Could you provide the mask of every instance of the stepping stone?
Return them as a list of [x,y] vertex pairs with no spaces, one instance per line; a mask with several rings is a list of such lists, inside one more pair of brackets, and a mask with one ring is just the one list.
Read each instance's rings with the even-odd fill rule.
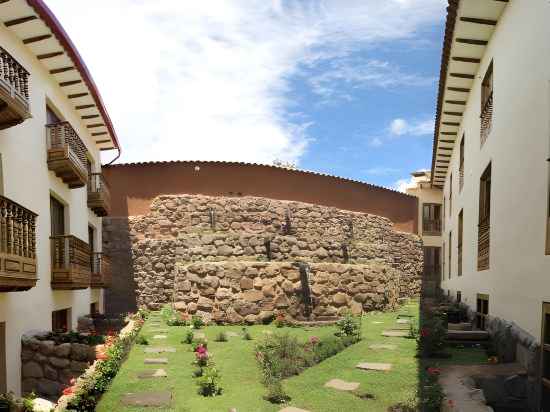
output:
[[168,359],[166,358],[147,358],[144,360],[144,364],[153,364],[151,365],[158,364],[168,364]]
[[376,324],[382,324],[385,322],[378,321],[374,321],[371,323]]
[[369,346],[369,349],[376,350],[396,350],[397,348],[397,346],[396,345],[388,344],[374,344]]
[[408,332],[404,330],[403,331],[395,330],[390,330],[388,331],[384,331],[382,332],[382,336],[389,337],[406,337],[408,336]]
[[359,388],[360,383],[356,382],[348,382],[338,379],[333,379],[325,383],[324,387],[329,388],[331,388],[342,391],[353,391]]
[[167,339],[167,336],[165,335],[157,335],[153,336],[153,340],[154,339],[160,340]]
[[238,337],[239,335],[239,334],[235,332],[229,331],[230,332],[226,332],[226,336],[229,337]]
[[272,331],[268,330],[264,330],[261,332],[268,335],[272,335],[273,333]]
[[398,314],[398,316],[396,317],[401,318],[412,318],[415,316],[408,314]]
[[309,412],[309,411],[290,406],[280,410],[279,412]]
[[151,369],[153,370],[148,370],[138,373],[137,377],[140,379],[162,378],[163,378],[167,377],[167,372],[163,369]]
[[399,324],[409,324],[412,322],[408,319],[397,319],[396,323]]
[[172,393],[163,391],[161,392],[153,392],[133,393],[129,393],[124,395],[121,401],[125,406],[144,407],[169,407],[172,399]]
[[392,368],[392,364],[382,363],[359,363],[356,367],[356,368],[364,370],[383,371],[390,371]]
[[194,339],[205,339],[206,337],[206,335],[204,333],[200,332],[198,333],[194,333]]
[[169,331],[165,329],[152,329],[151,332],[154,333],[158,333],[162,334],[170,332]]
[[168,353],[175,353],[176,351],[176,349],[175,348],[167,347],[151,347],[149,348],[145,348],[144,352],[147,353],[151,354]]

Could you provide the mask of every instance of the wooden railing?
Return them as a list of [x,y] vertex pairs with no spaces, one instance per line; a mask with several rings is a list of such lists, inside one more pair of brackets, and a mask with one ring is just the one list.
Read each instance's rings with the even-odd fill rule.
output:
[[437,235],[435,236],[441,235],[441,227],[442,223],[440,219],[423,219],[423,235]]
[[6,51],[0,47],[0,99],[6,103],[5,108],[0,111],[0,129],[4,129],[20,123],[30,117],[29,92],[29,73]]
[[87,150],[84,144],[76,132],[68,122],[61,122],[53,124],[46,125],[47,131],[48,165],[50,170],[54,171],[70,188],[77,188],[82,187],[88,182],[87,157]]
[[89,177],[88,186],[88,206],[99,216],[105,216],[109,215],[111,206],[111,199],[109,187],[101,173],[91,173]]
[[36,220],[37,214],[10,200],[0,195],[0,292],[27,290],[35,286],[37,281],[36,260]]
[[84,289],[90,287],[91,269],[90,265],[91,253],[89,245],[85,242],[71,235],[66,235],[62,236],[55,236],[51,237],[52,270],[52,289]]
[[480,143],[482,147],[487,138],[490,133],[492,128],[493,108],[493,93],[491,92],[485,103],[483,108],[481,112]]
[[489,269],[490,253],[490,222],[488,218],[479,223],[478,230],[478,270],[485,270]]
[[91,263],[91,268],[92,272],[91,279],[91,288],[107,288],[110,286],[112,277],[111,260],[109,257],[102,253],[96,252],[92,254]]

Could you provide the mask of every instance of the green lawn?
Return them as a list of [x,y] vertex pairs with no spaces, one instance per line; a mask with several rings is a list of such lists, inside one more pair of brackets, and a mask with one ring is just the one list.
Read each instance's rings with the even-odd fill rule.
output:
[[[161,409],[147,408],[146,411],[159,410],[202,412],[226,412],[231,408],[236,408],[238,412],[279,411],[282,407],[263,400],[264,388],[260,382],[260,374],[254,357],[254,345],[268,330],[277,333],[290,333],[304,340],[311,336],[321,336],[334,333],[334,327],[304,329],[300,328],[277,328],[273,325],[259,325],[248,328],[255,340],[247,342],[240,337],[230,337],[228,342],[214,342],[215,336],[221,331],[241,332],[240,326],[210,326],[203,329],[208,339],[209,351],[221,372],[224,392],[220,397],[208,398],[198,395],[192,372],[194,368],[191,364],[194,358],[189,345],[180,343],[188,328],[161,326],[169,331],[167,340],[153,340],[151,320],[147,320],[141,333],[149,338],[150,346],[173,346],[178,352],[153,355],[144,353],[145,346],[135,345],[112,385],[99,404],[97,411],[102,412],[146,410],[135,408],[125,408],[119,403],[124,393],[134,392],[170,390],[173,394],[173,409]],[[361,411],[386,411],[390,405],[410,398],[416,390],[418,361],[415,357],[416,341],[404,338],[386,338],[381,336],[382,330],[396,327],[397,313],[367,314],[363,320],[363,340],[340,353],[305,371],[300,375],[284,381],[285,391],[292,397],[290,405],[314,412]],[[323,387],[326,381],[335,378],[362,383],[359,390],[374,395],[374,400],[363,400],[356,396]],[[361,361],[393,363],[392,372],[365,372],[354,368]],[[140,380],[135,376],[142,370],[160,368],[167,370],[168,378]],[[143,365],[146,357],[165,357],[169,359],[169,365]],[[367,347],[374,343],[389,343],[397,345],[397,350],[372,350]],[[412,302],[398,312],[418,316],[418,304]],[[469,358],[454,350],[460,358]],[[374,324],[375,320],[384,324]]]

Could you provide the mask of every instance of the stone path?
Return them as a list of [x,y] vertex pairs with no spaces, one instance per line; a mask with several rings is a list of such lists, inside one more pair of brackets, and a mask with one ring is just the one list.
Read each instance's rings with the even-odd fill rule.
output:
[[392,368],[392,364],[382,363],[370,363],[366,362],[364,363],[360,363],[355,367],[362,370],[385,371],[390,371]]
[[374,344],[369,346],[369,349],[376,350],[396,350],[397,348],[397,346],[396,345],[388,344]]
[[153,369],[151,370],[146,370],[138,373],[137,377],[140,379],[164,378],[167,377],[167,372],[163,369]]
[[152,339],[162,340],[167,339],[167,336],[165,335],[156,335],[152,337],[154,338]]
[[327,388],[331,388],[342,391],[354,391],[359,388],[360,383],[356,382],[348,382],[338,379],[333,379],[329,381],[323,385]]
[[412,322],[408,319],[404,318],[401,318],[397,319],[396,323],[399,324],[409,324]]
[[401,330],[387,330],[382,332],[382,336],[389,337],[407,337],[408,335],[408,331],[404,330],[400,331]]
[[172,392],[163,391],[161,392],[128,393],[124,395],[122,399],[122,403],[126,406],[141,407],[169,407],[171,403],[172,397]]
[[168,353],[175,353],[176,351],[176,349],[171,347],[152,347],[148,348],[145,348],[144,352],[147,353],[151,354]]
[[168,359],[166,358],[147,358],[144,360],[144,364],[148,364],[152,365],[159,364],[168,364]]

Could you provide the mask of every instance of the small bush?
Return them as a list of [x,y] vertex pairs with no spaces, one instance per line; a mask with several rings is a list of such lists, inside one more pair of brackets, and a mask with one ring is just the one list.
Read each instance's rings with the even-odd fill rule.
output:
[[290,396],[283,391],[282,383],[280,379],[275,380],[267,385],[267,392],[263,399],[275,404],[280,404],[285,403],[291,400]]
[[203,368],[201,367],[197,367],[193,372],[193,377],[195,378],[203,376]]
[[297,338],[286,334],[276,334],[265,337],[256,347],[257,359],[264,374],[264,382],[267,382],[271,376],[276,376],[282,378],[286,378],[298,374],[306,367],[308,355],[304,349],[304,345],[299,342]]
[[427,412],[439,412],[443,401],[445,398],[442,387],[438,381],[439,369],[435,368],[428,368],[420,373],[420,383],[417,395],[419,407],[418,409]]
[[348,311],[341,320],[336,323],[337,331],[335,334],[336,336],[341,337],[349,336],[357,338],[359,340],[361,339],[362,331],[361,329],[362,327],[361,317],[355,317]]
[[224,332],[219,332],[215,339],[216,342],[226,342],[228,341],[227,334]]
[[207,348],[208,346],[208,342],[206,338],[196,338],[198,339],[193,339],[191,343],[193,352],[196,352],[198,348],[202,346],[202,347]]
[[210,356],[205,346],[200,345],[196,348],[195,353],[195,360],[193,364],[201,368],[205,367],[209,364]]
[[161,316],[165,321],[169,319],[174,318],[176,317],[177,313],[170,305],[167,305],[163,307],[160,312]]
[[136,344],[141,345],[149,345],[149,342],[147,338],[142,335],[139,335],[136,339]]
[[191,324],[194,330],[195,329],[200,329],[204,326],[204,322],[202,318],[201,317],[197,315],[193,315],[191,320]]
[[188,326],[189,324],[189,320],[187,316],[185,315],[180,314],[179,312],[175,312],[174,316],[170,317],[166,322],[168,326]]
[[317,363],[335,355],[341,351],[345,348],[345,346],[342,339],[334,336],[329,336],[321,339],[313,348],[314,356]]
[[221,386],[221,377],[218,371],[215,366],[210,366],[203,369],[201,376],[197,378],[197,384],[199,387],[198,393],[203,396],[208,397],[214,396],[221,395],[223,390]]
[[445,348],[446,344],[445,340],[446,336],[446,326],[440,316],[432,316],[425,318],[419,332],[418,346],[422,356],[427,357],[433,357],[442,353]]
[[187,331],[182,342],[187,344],[191,344],[192,343],[194,339],[194,335],[192,331]]
[[242,334],[243,340],[253,340],[252,336],[246,327],[242,329]]

